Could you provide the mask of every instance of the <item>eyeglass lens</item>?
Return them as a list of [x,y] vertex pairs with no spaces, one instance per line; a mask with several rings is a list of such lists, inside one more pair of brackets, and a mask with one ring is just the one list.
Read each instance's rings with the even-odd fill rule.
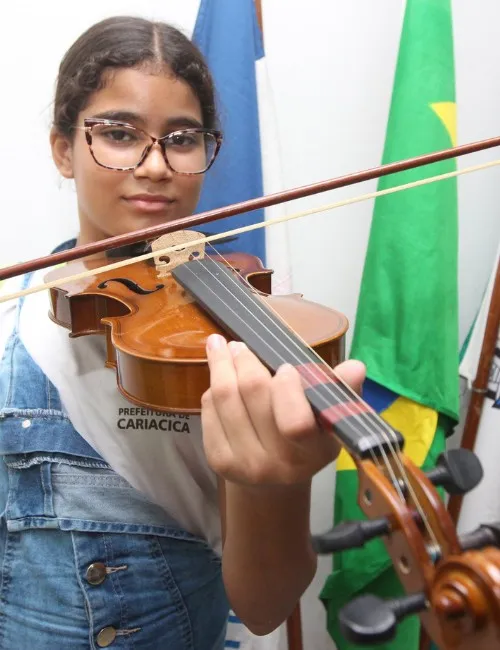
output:
[[[92,127],[92,150],[97,161],[106,167],[119,168],[128,168],[136,166],[140,161],[146,148],[151,142],[147,135],[130,126],[97,124]],[[173,170],[183,173],[197,173],[205,171],[210,164],[215,154],[217,143],[215,136],[209,133],[187,130],[173,133],[163,141],[165,153],[169,163]]]

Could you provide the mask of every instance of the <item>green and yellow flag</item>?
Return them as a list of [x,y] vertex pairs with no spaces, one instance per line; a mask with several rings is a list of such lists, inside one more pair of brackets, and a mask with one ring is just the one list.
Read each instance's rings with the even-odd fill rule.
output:
[[[430,468],[445,447],[445,438],[459,411],[457,263],[458,234],[456,179],[449,179],[376,199],[357,312],[350,357],[364,361],[367,367],[367,379],[362,396],[395,428],[405,436],[405,453],[421,467]],[[383,156],[383,164],[447,148],[456,144],[456,115],[451,0],[407,0]],[[333,558],[333,571],[320,594],[328,613],[328,629],[339,650],[358,648],[342,637],[338,625],[338,610],[358,595],[369,593],[390,598],[402,595],[401,587],[381,540],[373,540],[363,548],[340,553]],[[357,504],[357,475],[350,457],[343,451],[338,460],[335,499],[335,523],[365,518]],[[457,161],[451,160],[381,178],[379,190],[454,170]],[[400,625],[395,640],[376,647],[382,650],[418,650],[419,618],[413,615]]]

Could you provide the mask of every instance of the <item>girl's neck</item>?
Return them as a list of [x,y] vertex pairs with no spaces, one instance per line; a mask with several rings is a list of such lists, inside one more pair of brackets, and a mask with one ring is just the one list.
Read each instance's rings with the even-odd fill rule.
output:
[[77,245],[84,245],[99,241],[108,237],[108,235],[101,230],[92,224],[88,222],[84,222],[80,221],[80,231],[77,237]]

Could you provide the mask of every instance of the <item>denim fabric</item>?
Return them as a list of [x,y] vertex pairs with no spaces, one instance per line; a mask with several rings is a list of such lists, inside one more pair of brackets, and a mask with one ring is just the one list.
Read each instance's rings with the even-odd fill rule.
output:
[[[16,533],[2,531],[3,554],[0,619],[0,648],[7,650],[74,650],[104,647],[98,645],[99,633],[105,628],[116,637],[109,647],[148,650],[218,650],[223,649],[227,612],[219,565],[208,548],[192,542],[149,535],[128,535],[70,532],[34,529]],[[94,562],[105,563],[107,574],[102,584],[92,585],[87,580],[87,569]]]
[[[57,390],[31,358],[19,337],[17,324],[6,346],[0,370],[0,646],[4,650],[92,649],[101,647],[170,650],[221,650],[224,645],[228,606],[222,580],[220,559],[204,540],[182,529],[158,506],[150,502],[113,471],[97,452],[79,435],[64,412]],[[88,578],[89,567],[96,563],[105,572],[101,583],[92,585]],[[71,241],[59,249],[74,245]]]

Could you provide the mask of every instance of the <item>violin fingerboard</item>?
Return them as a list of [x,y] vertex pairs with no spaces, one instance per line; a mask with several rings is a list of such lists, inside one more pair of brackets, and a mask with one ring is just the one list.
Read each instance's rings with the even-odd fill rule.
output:
[[311,348],[306,345],[264,302],[255,296],[252,289],[236,278],[226,266],[209,258],[181,264],[172,271],[172,275],[179,284],[184,287],[213,319],[235,339],[243,341],[266,366],[274,372],[284,363],[289,363],[297,368],[306,385],[305,394],[322,425],[333,430],[349,453],[361,459],[371,458],[401,450],[404,442],[401,434],[390,427],[349,387],[340,381],[331,368],[322,362]]

